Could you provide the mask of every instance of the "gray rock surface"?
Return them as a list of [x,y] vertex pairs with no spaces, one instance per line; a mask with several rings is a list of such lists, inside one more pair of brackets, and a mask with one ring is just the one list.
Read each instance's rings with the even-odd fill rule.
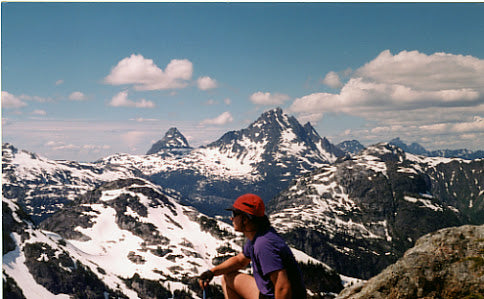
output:
[[459,227],[447,228],[425,235],[418,240],[413,248],[409,249],[401,259],[362,285],[350,287],[343,290],[337,298],[341,299],[376,298],[483,298],[484,294],[484,225],[478,226],[467,225]]

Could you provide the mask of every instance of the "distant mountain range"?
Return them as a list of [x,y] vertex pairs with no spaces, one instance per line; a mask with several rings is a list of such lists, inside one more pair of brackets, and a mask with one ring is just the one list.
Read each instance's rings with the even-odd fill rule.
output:
[[[214,142],[181,155],[166,156],[166,147],[154,154],[142,156],[119,154],[101,159],[96,163],[108,166],[120,166],[139,170],[152,181],[164,187],[175,189],[180,192],[187,203],[212,216],[219,214],[239,195],[249,192],[256,193],[268,201],[286,187],[293,179],[301,174],[310,172],[323,165],[331,163],[346,153],[333,145],[325,138],[321,138],[309,123],[303,126],[293,117],[287,115],[280,109],[273,109],[264,113],[253,123],[243,130],[228,132]],[[156,144],[164,144],[168,142],[166,137]],[[186,149],[189,144],[183,143]]]
[[[458,158],[466,159],[469,160],[480,159],[484,158],[484,151],[480,150],[474,152],[470,150],[466,149],[462,149],[452,150],[447,149],[430,151],[426,150],[423,146],[415,142],[408,145],[402,141],[399,137],[389,140],[389,144],[395,145],[403,150],[408,153],[430,157]],[[355,140],[348,141],[344,141],[336,145],[339,148],[345,152],[352,155],[358,153],[365,148],[359,141]]]
[[[227,220],[224,209],[240,194],[251,192],[261,195],[266,202],[271,221],[295,249],[301,261],[313,262],[304,266],[305,277],[313,294],[336,293],[342,288],[338,274],[367,279],[397,260],[423,234],[448,226],[484,223],[484,159],[440,158],[406,152],[401,140],[364,147],[356,140],[344,142],[336,146],[320,136],[309,123],[303,125],[280,109],[266,111],[247,128],[229,132],[206,146],[191,148],[184,136],[174,127],[144,155],[115,154],[91,163],[50,160],[7,144],[2,145],[3,229],[4,267],[9,291],[38,289],[47,294],[69,294],[76,297],[76,289],[87,287],[75,282],[90,281],[88,292],[104,292],[120,297],[148,298],[154,293],[174,296],[174,290],[189,297],[201,296],[190,278],[221,258],[239,250],[241,243],[226,224],[218,220]],[[34,281],[19,281],[27,271]],[[58,284],[58,275],[70,277]],[[410,151],[423,150],[419,146],[411,145]],[[47,260],[53,262],[46,266],[40,262]],[[130,265],[121,270],[118,265]]]
[[409,145],[405,144],[401,139],[397,137],[388,143],[395,145],[399,147],[406,152],[418,155],[422,155],[430,157],[460,158],[469,160],[480,159],[484,158],[484,151],[480,150],[474,152],[467,149],[463,149],[451,150],[447,149],[441,150],[429,151],[419,144],[415,142]]
[[52,160],[45,158],[24,150],[19,150],[9,143],[2,144],[2,185],[4,197],[15,199],[17,203],[21,205],[33,220],[37,223],[48,217],[65,205],[71,202],[78,196],[106,182],[121,178],[125,178],[142,176],[141,172],[134,168],[127,168],[122,165],[101,165],[97,163],[82,163],[74,161]]

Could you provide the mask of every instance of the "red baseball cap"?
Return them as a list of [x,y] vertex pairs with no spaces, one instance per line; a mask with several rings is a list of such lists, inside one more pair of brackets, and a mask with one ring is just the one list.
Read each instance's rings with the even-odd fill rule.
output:
[[258,196],[254,194],[248,193],[237,198],[232,206],[226,210],[239,210],[251,215],[258,217],[263,217],[265,214],[265,206],[263,200]]

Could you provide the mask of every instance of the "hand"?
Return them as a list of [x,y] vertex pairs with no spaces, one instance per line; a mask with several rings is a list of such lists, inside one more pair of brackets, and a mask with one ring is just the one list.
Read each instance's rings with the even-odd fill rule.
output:
[[204,272],[199,276],[199,283],[201,288],[204,289],[205,289],[205,287],[209,285],[210,281],[213,279],[214,275],[214,274],[212,271],[208,270]]

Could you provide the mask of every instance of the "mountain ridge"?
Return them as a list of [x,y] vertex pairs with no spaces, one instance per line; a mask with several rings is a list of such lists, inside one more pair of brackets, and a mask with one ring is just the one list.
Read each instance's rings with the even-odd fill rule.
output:
[[384,142],[367,148],[355,156],[345,157],[330,165],[327,165],[294,180],[291,185],[272,200],[268,206],[271,220],[276,228],[281,231],[293,246],[319,259],[346,276],[368,279],[396,260],[423,234],[445,227],[473,223],[484,223],[484,189],[484,161],[480,160],[471,161],[442,158],[430,158],[408,154],[397,147]]
[[[10,298],[22,297],[35,298],[39,295],[43,298],[66,295],[76,298],[97,297],[103,293],[104,297],[127,298],[202,298],[202,293],[196,278],[202,272],[241,251],[243,236],[235,234],[232,226],[202,214],[192,207],[181,205],[177,194],[162,188],[144,179],[130,178],[108,182],[82,195],[71,204],[42,222],[38,229],[21,217],[21,208],[8,198],[3,200],[3,238],[11,236],[13,246],[5,247],[3,257],[4,289]],[[302,252],[294,249],[294,254],[305,274],[308,288],[312,293],[338,292],[342,289],[341,280],[336,272]],[[218,276],[209,287],[210,293],[218,299],[221,295],[220,280]]]
[[408,145],[404,142],[398,137],[393,139],[389,143],[397,146],[401,148],[406,152],[418,155],[422,155],[430,157],[460,158],[470,160],[480,159],[484,158],[484,151],[480,150],[476,151],[475,152],[467,149],[459,149],[453,150],[445,149],[429,151],[419,144],[414,142]]

